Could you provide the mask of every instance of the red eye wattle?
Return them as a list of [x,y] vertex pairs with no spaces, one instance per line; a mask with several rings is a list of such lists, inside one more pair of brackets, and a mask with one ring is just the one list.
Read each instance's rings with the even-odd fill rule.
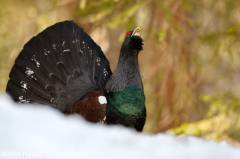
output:
[[128,32],[127,32],[125,37],[126,37],[131,34],[129,30]]

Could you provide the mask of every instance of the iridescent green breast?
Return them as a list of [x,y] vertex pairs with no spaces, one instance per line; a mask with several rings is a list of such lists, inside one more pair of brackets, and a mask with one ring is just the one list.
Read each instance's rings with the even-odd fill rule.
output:
[[143,90],[139,88],[131,86],[128,87],[127,87],[122,91],[113,92],[109,93],[106,97],[107,97],[108,104],[111,108],[114,111],[118,114],[123,114],[127,117],[131,116],[132,117],[137,117],[142,116],[145,112],[145,96]]

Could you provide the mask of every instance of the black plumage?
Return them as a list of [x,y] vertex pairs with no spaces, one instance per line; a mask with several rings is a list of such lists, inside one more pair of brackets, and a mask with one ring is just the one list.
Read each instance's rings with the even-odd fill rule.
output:
[[89,35],[84,32],[84,30],[71,21],[64,21],[66,22],[61,22],[49,27],[39,34],[31,39],[27,42],[17,58],[13,67],[9,75],[10,79],[7,85],[6,91],[12,96],[14,100],[21,103],[32,102],[36,102],[49,105],[65,112],[70,105],[85,94],[100,87],[104,89],[105,85],[112,73],[108,61],[98,45],[93,41]]
[[[32,102],[36,102],[51,106],[67,114],[77,113],[82,115],[87,120],[93,122],[103,122],[106,124],[120,124],[134,128],[138,131],[142,131],[146,119],[145,98],[138,62],[138,55],[141,50],[143,45],[139,27],[132,31],[127,33],[121,48],[118,65],[113,74],[110,69],[109,62],[106,58],[101,49],[82,28],[78,27],[74,22],[70,21],[61,22],[49,27],[27,42],[17,58],[9,76],[10,80],[8,82],[6,92],[11,95],[14,100],[20,103]],[[102,96],[106,96],[107,104],[103,103],[98,99]]]

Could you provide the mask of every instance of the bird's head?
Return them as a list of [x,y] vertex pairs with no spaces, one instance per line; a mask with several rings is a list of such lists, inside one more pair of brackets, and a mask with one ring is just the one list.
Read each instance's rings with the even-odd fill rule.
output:
[[144,49],[143,48],[142,45],[144,44],[142,43],[143,41],[141,37],[140,28],[141,27],[137,27],[135,30],[131,31],[129,31],[126,33],[124,41],[122,45],[122,50],[123,48],[125,52],[125,48],[129,53],[129,51],[132,52],[138,52]]

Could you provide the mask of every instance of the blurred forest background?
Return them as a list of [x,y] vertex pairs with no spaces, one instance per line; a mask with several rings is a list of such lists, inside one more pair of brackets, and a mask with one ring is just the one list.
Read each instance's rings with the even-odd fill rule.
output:
[[42,31],[47,27],[61,21],[72,20],[85,30],[102,49],[110,62],[112,71],[116,68],[121,45],[126,31],[132,30],[138,26],[141,27],[141,33],[144,40],[144,49],[139,56],[140,69],[144,84],[146,98],[147,118],[144,132],[156,133],[170,131],[180,135],[189,134],[219,141],[226,140],[235,144],[240,144],[240,0],[234,0],[121,0],[27,0],[0,0],[0,7],[0,91],[5,92],[9,72],[24,44],[33,36]]

